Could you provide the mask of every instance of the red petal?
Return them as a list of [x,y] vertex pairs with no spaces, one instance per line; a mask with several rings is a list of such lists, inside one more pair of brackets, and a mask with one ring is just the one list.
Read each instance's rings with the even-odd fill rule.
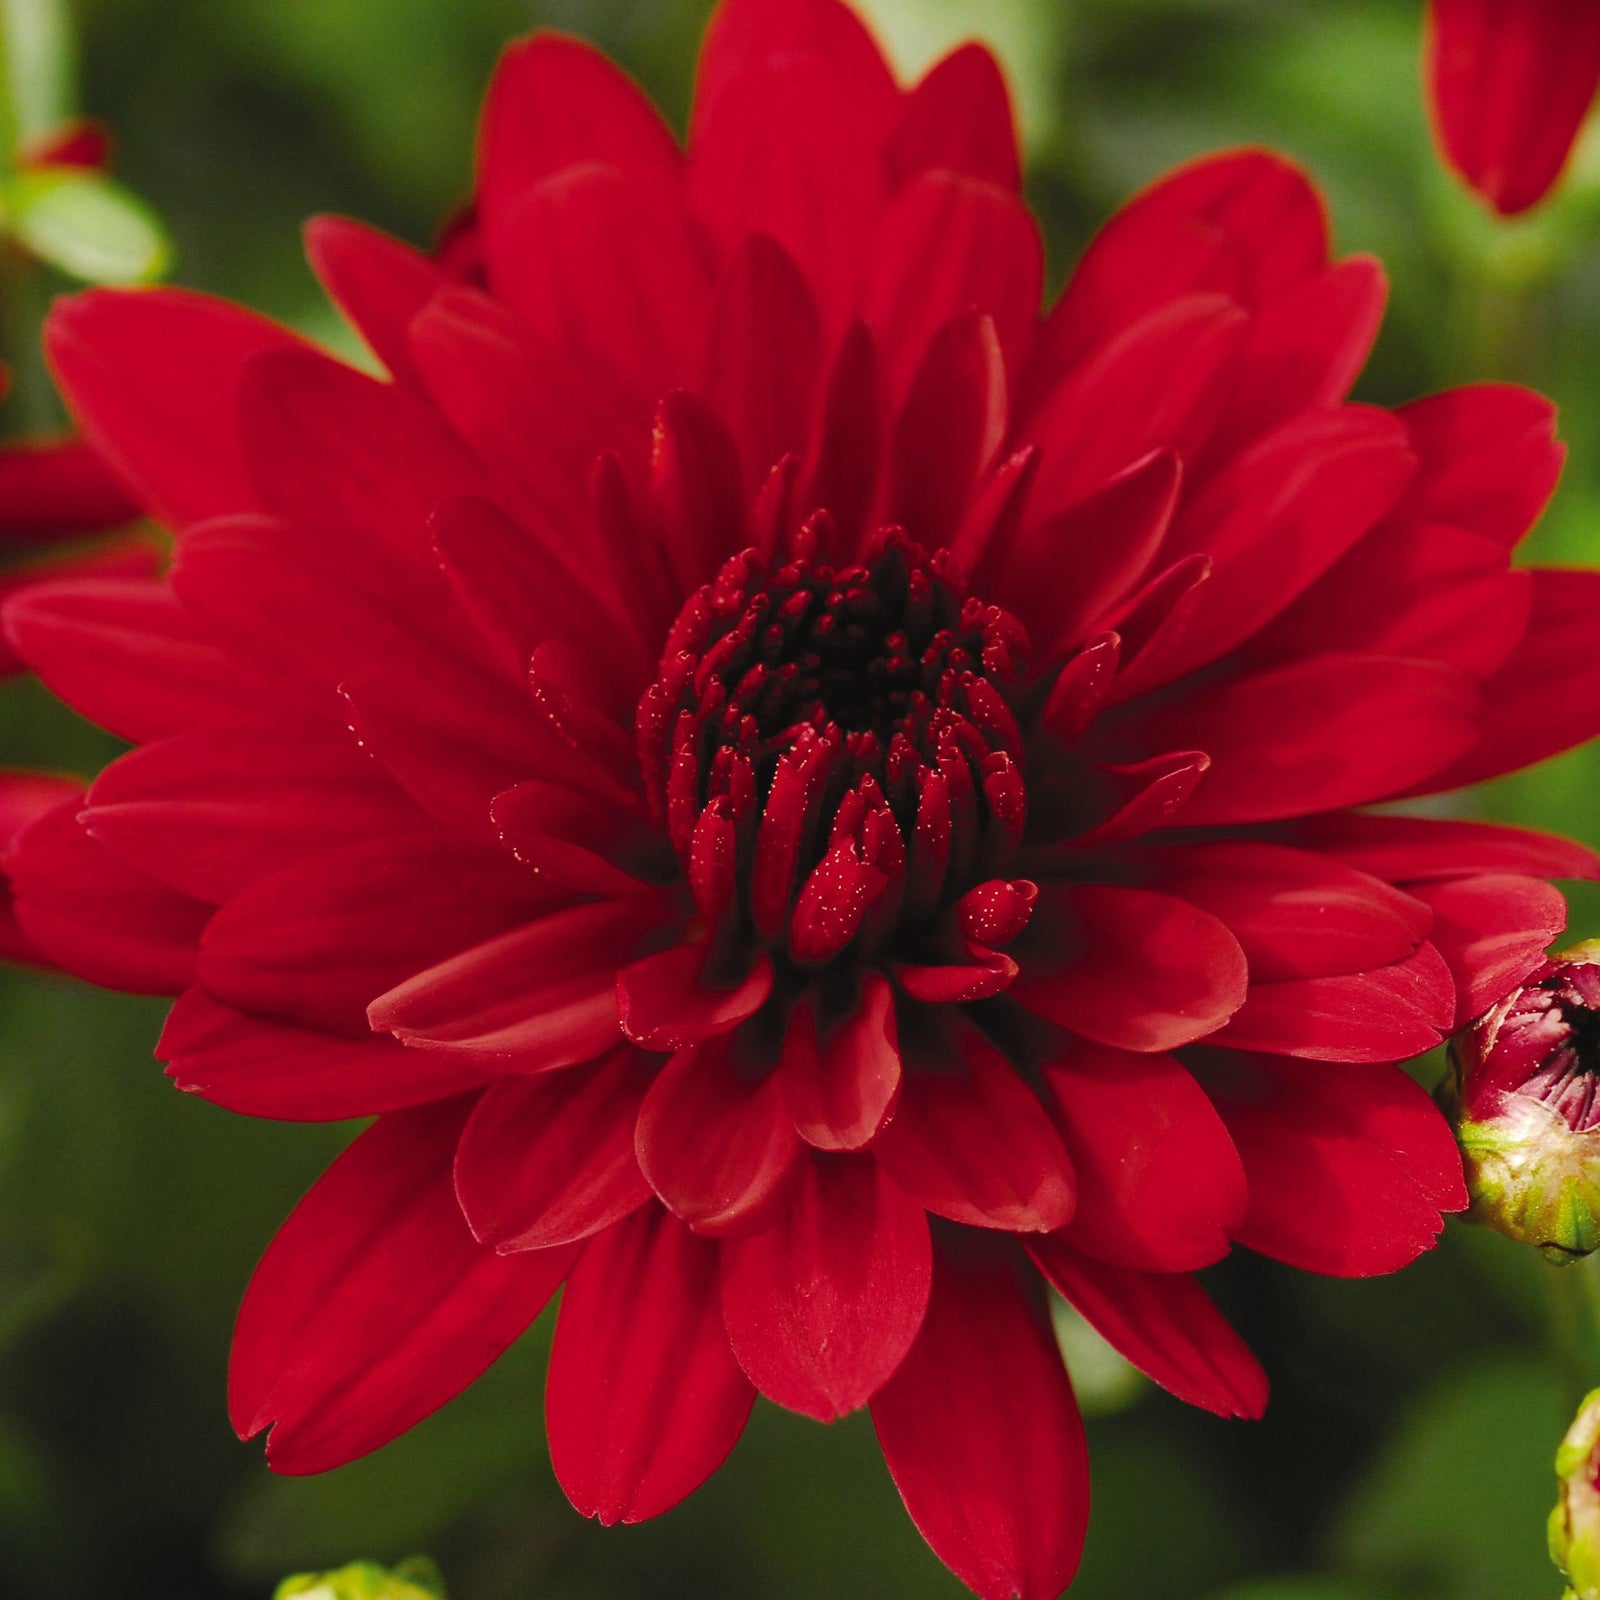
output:
[[862,322],[853,323],[840,342],[829,377],[798,504],[804,512],[824,506],[831,511],[842,551],[854,552],[866,533],[865,523],[878,483],[882,409],[878,349],[872,333]]
[[1476,384],[1448,391],[1404,406],[1396,413],[1406,426],[1420,470],[1395,515],[1408,521],[1441,523],[1480,535],[1509,550],[1529,531],[1550,498],[1559,476],[1566,448],[1555,439],[1556,407],[1542,395],[1509,384]]
[[1150,891],[1106,886],[1045,884],[1032,921],[1013,949],[1024,970],[1011,992],[1026,1006],[1059,1025],[1105,1045],[1141,1052],[1161,1052],[1195,1041],[1219,1028],[1244,1000],[1247,974],[1244,953],[1222,922],[1183,901]]
[[44,336],[52,368],[86,436],[160,519],[180,525],[215,515],[256,509],[257,496],[245,468],[236,410],[242,374],[249,358],[261,351],[303,348],[288,331],[229,303],[186,290],[141,288],[134,290],[96,290],[56,303]]
[[1567,925],[1566,906],[1560,891],[1538,879],[1508,875],[1486,875],[1418,886],[1414,892],[1435,910],[1431,940],[1445,958],[1455,980],[1457,997],[1453,1026],[1460,1028],[1501,1000],[1543,960],[1545,949]]
[[1153,1272],[1186,1272],[1213,1262],[1228,1254],[1230,1230],[1244,1217],[1247,1201],[1244,1172],[1228,1135],[1204,1091],[1179,1062],[1169,1055],[1136,1055],[1080,1042],[1044,1069],[1062,1137],[1078,1174],[1078,1206],[1063,1235],[1075,1248],[1118,1265]]
[[649,1206],[587,1244],[562,1298],[545,1398],[553,1470],[575,1508],[607,1525],[641,1521],[672,1508],[720,1466],[744,1427],[756,1393],[732,1357],[719,1306],[717,1245],[697,1237],[660,1208]]
[[957,1040],[958,1059],[925,1063],[904,1077],[898,1109],[872,1147],[892,1179],[933,1213],[976,1227],[1021,1232],[1048,1232],[1063,1226],[1072,1214],[1076,1188],[1070,1158],[1038,1098],[1001,1054],[974,1032],[962,1031]]
[[1527,571],[1507,571],[1504,549],[1493,541],[1445,524],[1406,524],[1392,513],[1266,626],[1247,647],[1253,660],[1277,661],[1340,650],[1441,661],[1483,680],[1505,666],[1526,633],[1533,600],[1533,579]]
[[[392,586],[407,567],[439,590],[427,520],[440,502],[458,495],[492,492],[493,482],[425,400],[310,349],[266,353],[251,360],[239,389],[238,405],[248,468],[265,507],[307,527],[360,530],[358,546],[379,555],[398,570],[384,575]],[[323,564],[335,563],[353,541],[346,531],[338,544],[328,542]]]
[[712,579],[724,562],[748,545],[748,525],[738,449],[726,427],[703,403],[686,394],[667,395],[658,411],[651,460],[651,491],[661,514],[665,559],[683,597]]
[[991,316],[1008,373],[1021,371],[1030,348],[1042,293],[1043,251],[1036,221],[1020,198],[997,187],[945,172],[925,174],[904,190],[882,219],[861,291],[861,309],[880,338],[892,397],[904,397],[934,335],[952,318],[975,309]]
[[407,1051],[385,1037],[347,1038],[262,1020],[225,1006],[197,986],[180,995],[169,1015],[156,1051],[177,1088],[243,1115],[298,1121],[335,1121],[405,1108],[459,1094],[480,1084],[483,1077],[467,1064],[428,1053]]
[[976,42],[965,44],[937,62],[906,97],[885,151],[891,182],[898,189],[930,169],[948,170],[1016,192],[1021,186],[1021,166],[1009,94],[1000,66],[988,49]]
[[371,1025],[411,1044],[450,1052],[498,1071],[537,1072],[594,1058],[620,1037],[615,971],[662,922],[662,911],[654,901],[635,899],[581,905],[543,917],[443,961],[378,996],[367,1009]]
[[1044,457],[1035,488],[1034,510],[1040,514],[1073,505],[1154,450],[1171,448],[1185,459],[1195,452],[1218,418],[1218,390],[1243,340],[1249,319],[1237,303],[1219,294],[1194,294],[1159,307],[1129,327],[1056,385],[1024,428],[1023,439],[1041,446]]
[[1016,1281],[1020,1265],[1008,1257],[953,1260],[940,1253],[923,1330],[897,1372],[872,1401],[872,1415],[889,1469],[914,1521],[941,1560],[983,1600],[1055,1600],[1076,1571],[1088,1518],[1088,1460],[1079,1413],[1039,1294]]
[[1434,776],[1476,739],[1484,696],[1469,676],[1435,663],[1331,653],[1199,689],[1140,723],[1141,741],[1148,749],[1200,748],[1212,757],[1208,777],[1184,809],[1186,827],[1268,820],[1388,798],[1424,783],[1448,788],[1457,780]]
[[1440,1210],[1462,1210],[1467,1200],[1458,1154],[1449,1127],[1425,1092],[1395,1066],[1326,1066],[1251,1056],[1225,1067],[1210,1088],[1243,1160],[1250,1189],[1250,1211],[1235,1235],[1239,1242],[1297,1267],[1336,1276],[1366,1276],[1396,1270],[1433,1245],[1442,1225]]
[[311,855],[388,833],[414,833],[427,826],[426,818],[387,779],[344,728],[305,722],[251,722],[163,739],[139,747],[105,768],[90,790],[82,822],[91,834],[126,862],[199,899],[221,903],[256,880]]
[[732,429],[744,462],[746,483],[753,491],[777,461],[804,448],[815,409],[822,354],[819,317],[806,283],[793,261],[777,243],[762,234],[748,237],[721,279],[706,345],[702,393]]
[[[7,772],[0,768],[0,861],[7,859],[16,840],[28,826],[45,814],[81,800],[80,781],[32,772]],[[44,967],[55,964],[24,934],[17,918],[13,888],[0,869],[0,959]]]
[[600,590],[589,555],[571,547],[570,535],[557,530],[575,521],[587,526],[592,517],[590,490],[595,463],[605,450],[615,450],[636,467],[647,458],[652,397],[629,396],[557,345],[536,339],[516,316],[490,296],[463,287],[440,295],[412,321],[409,331],[411,354],[434,402],[449,423],[515,499],[520,524],[538,557],[579,589]]
[[898,1096],[902,1072],[892,994],[888,981],[874,972],[864,979],[859,1001],[819,1046],[815,1002],[804,1000],[792,1010],[777,1076],[781,1094],[800,1134],[812,1145],[823,1150],[854,1150],[868,1144],[890,1114]]
[[1029,1251],[1049,1281],[1109,1343],[1142,1372],[1182,1400],[1226,1417],[1260,1418],[1269,1396],[1266,1373],[1193,1277],[1187,1274],[1147,1274],[1109,1265],[1075,1253],[1060,1235],[1028,1242]]
[[718,8],[702,47],[696,81],[690,140],[699,202],[726,232],[769,231],[799,258],[810,276],[830,284],[832,302],[883,188],[875,155],[900,100],[893,78],[876,44],[854,12],[837,0],[735,0]]
[[301,1026],[361,1037],[367,1033],[367,1004],[400,980],[541,910],[550,894],[537,878],[499,852],[434,834],[408,834],[364,840],[306,860],[255,882],[214,916],[207,927],[199,966],[206,986],[219,999],[244,1011]]
[[1425,943],[1406,959],[1368,972],[1253,984],[1245,1003],[1217,1036],[1217,1041],[1244,1049],[1337,1062],[1394,1062],[1430,1049],[1452,1030],[1456,1009],[1455,992],[1450,970],[1437,949]]
[[641,691],[655,669],[656,661],[625,614],[595,599],[587,587],[566,580],[550,551],[562,537],[553,521],[510,518],[491,503],[470,497],[442,503],[432,517],[433,538],[441,566],[467,612],[496,650],[505,669],[521,678],[538,646],[554,637],[577,641],[603,631],[608,644],[595,663],[607,694],[607,708],[631,716]]
[[1592,7],[1569,0],[1432,0],[1428,10],[1427,71],[1435,134],[1447,161],[1480,195],[1504,215],[1513,215],[1537,203],[1558,178],[1600,82],[1600,16]]
[[493,219],[537,182],[574,163],[602,160],[649,183],[672,187],[681,179],[682,159],[674,138],[645,94],[601,52],[582,40],[541,32],[506,48],[498,63],[487,94],[480,133],[477,186],[477,204]]
[[312,218],[304,232],[308,258],[321,284],[394,378],[416,386],[421,384],[410,356],[407,329],[413,317],[451,281],[433,260],[407,245],[359,222],[334,216]]
[[1004,439],[1007,425],[1006,369],[992,318],[975,310],[951,320],[934,336],[912,383],[892,440],[891,520],[909,531],[926,549],[949,545],[978,484]]
[[1241,354],[1233,416],[1215,446],[1219,451],[1299,412],[1333,406],[1345,398],[1366,361],[1381,324],[1388,286],[1381,264],[1372,257],[1356,256],[1329,265],[1259,309]]
[[1588,879],[1600,877],[1600,857],[1584,846],[1552,835],[1498,825],[1428,818],[1345,813],[1309,818],[1292,826],[1291,835],[1296,842],[1327,853],[1359,869],[1401,884],[1483,873],[1506,873],[1547,877]]
[[596,1062],[530,1077],[498,1080],[481,1095],[464,1131],[454,1162],[457,1198],[477,1239],[504,1252],[549,1248],[591,1236],[622,1220],[650,1198],[651,1191],[634,1154],[634,1123],[649,1078],[640,1053],[624,1045]]
[[361,1136],[331,1167],[280,1229],[253,1276],[235,1330],[229,1385],[229,1415],[242,1438],[272,1426],[266,1452],[274,1469],[294,1475],[322,1471],[371,1451],[420,1421],[471,1382],[533,1321],[567,1273],[571,1250],[501,1256],[473,1241],[451,1191],[451,1159],[469,1101],[391,1114]]
[[1213,567],[1205,603],[1195,614],[1179,646],[1161,665],[1169,678],[1221,656],[1247,638],[1313,583],[1396,503],[1415,470],[1404,429],[1388,412],[1350,405],[1301,416],[1266,435],[1220,469],[1196,500],[1180,512],[1162,555],[1167,560],[1198,552],[1212,557]]
[[[1159,451],[1134,464],[1085,499],[1054,517],[1027,520],[1006,553],[999,577],[999,593],[1008,607],[1025,625],[1046,660],[1052,660],[1096,631],[1145,578],[1177,507],[1182,465],[1171,451]],[[1069,593],[1061,594],[1058,578],[1065,562],[1074,574]]]
[[804,1151],[780,1094],[775,1073],[750,1060],[738,1040],[724,1036],[676,1053],[667,1063],[649,1090],[637,1121],[636,1150],[641,1168],[668,1208],[698,1232],[722,1234],[753,1231],[767,1225],[783,1201],[804,1160]]
[[747,976],[736,984],[713,984],[706,975],[706,951],[702,946],[680,944],[625,967],[617,973],[617,993],[623,1031],[640,1046],[659,1052],[676,1051],[731,1030],[759,1010],[772,991],[773,965],[764,951],[758,951]]
[[495,294],[523,318],[531,332],[646,402],[694,379],[711,309],[712,281],[705,255],[676,196],[604,163],[590,163],[566,169],[544,180],[499,219],[488,235],[490,278]]
[[1451,788],[1524,767],[1589,739],[1600,729],[1600,653],[1593,648],[1593,621],[1600,602],[1600,571],[1534,569],[1534,603],[1527,631],[1513,658],[1485,685],[1485,710],[1477,743],[1451,767],[1428,780],[1427,788]]
[[1039,364],[1042,377],[1052,378],[1159,307],[1193,293],[1224,293],[1253,305],[1281,294],[1325,265],[1328,251],[1327,223],[1319,195],[1303,173],[1284,157],[1265,150],[1244,150],[1201,158],[1162,178],[1123,207],[1098,234],[1072,276],[1047,325]]
[[706,34],[699,59],[694,98],[693,138],[701,138],[709,112],[728,87],[776,63],[807,55],[827,64],[851,91],[869,103],[887,104],[899,99],[895,83],[880,48],[857,14],[840,0],[723,0]]
[[4,862],[22,931],[64,969],[101,986],[143,993],[177,994],[193,981],[200,937],[212,909],[123,864],[87,835],[76,819],[76,799],[40,816],[14,839]]
[[[572,752],[540,716],[527,698],[500,689],[491,678],[462,674],[428,676],[405,659],[347,681],[341,690],[355,735],[397,782],[426,811],[464,835],[492,841],[499,836],[489,811],[494,797],[526,778],[529,773],[594,768],[586,754]],[[436,669],[443,658],[434,656],[429,663]],[[477,692],[460,693],[468,685]]]
[[1382,967],[1408,957],[1429,932],[1433,920],[1426,905],[1375,877],[1313,853],[1252,841],[1181,847],[1165,854],[1161,887],[1201,907],[1227,924],[1245,951],[1253,981],[1322,977]]
[[932,1257],[927,1220],[921,1207],[884,1178],[870,1159],[807,1161],[783,1219],[769,1231],[723,1245],[722,1288],[724,1315],[735,1356],[762,1393],[782,1405],[825,1422],[863,1406],[898,1367],[921,1325],[931,1283]]
[[8,537],[34,541],[101,531],[132,521],[141,510],[89,444],[79,439],[12,441],[0,450],[0,526]]
[[238,668],[179,604],[166,584],[132,579],[86,578],[31,585],[5,602],[5,632],[12,646],[53,692],[86,717],[135,743],[263,712],[293,697]]

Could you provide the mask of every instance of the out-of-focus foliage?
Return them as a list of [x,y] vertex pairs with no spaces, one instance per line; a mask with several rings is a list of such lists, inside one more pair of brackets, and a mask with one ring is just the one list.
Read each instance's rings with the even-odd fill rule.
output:
[[298,1575],[284,1580],[276,1589],[273,1600],[445,1600],[443,1581],[435,1564],[426,1558],[410,1558],[391,1569],[372,1562],[358,1562],[330,1572]]
[[[0,1596],[60,1600],[265,1600],[284,1573],[432,1552],[455,1600],[865,1600],[938,1600],[962,1593],[910,1528],[862,1416],[827,1429],[762,1405],[728,1467],[681,1510],[644,1527],[599,1531],[569,1511],[549,1471],[540,1420],[545,1324],[460,1400],[376,1456],[319,1479],[279,1480],[228,1429],[222,1400],[229,1325],[252,1263],[282,1216],[351,1130],[252,1123],[175,1094],[151,1058],[162,1008],[40,977],[0,974]],[[1441,1250],[1392,1281],[1332,1284],[1242,1258],[1213,1274],[1213,1287],[1267,1361],[1275,1396],[1264,1424],[1221,1423],[1077,1355],[1085,1386],[1102,1398],[1090,1423],[1096,1502],[1077,1600],[1534,1600],[1560,1587],[1542,1552],[1550,1458],[1576,1396],[1600,1378],[1600,1350],[1574,1314],[1551,1320],[1549,1269],[1498,1237],[1452,1228]],[[1308,163],[1329,194],[1340,248],[1381,254],[1393,280],[1391,313],[1363,392],[1388,402],[1479,376],[1528,380],[1559,399],[1572,463],[1536,546],[1541,559],[1600,562],[1600,148],[1552,208],[1512,231],[1492,227],[1435,167],[1419,107],[1417,0],[868,0],[908,69],[968,33],[992,39],[1011,67],[1057,279],[1113,204],[1173,162],[1221,145],[1267,141]],[[119,174],[170,227],[183,282],[245,300],[327,339],[336,328],[298,251],[301,219],[322,209],[355,213],[422,244],[467,186],[476,101],[500,45],[541,22],[583,32],[623,58],[682,125],[704,0],[75,0],[82,106],[117,129]],[[1476,796],[1481,812],[1600,840],[1600,761],[1583,751]],[[0,760],[90,768],[113,747],[24,684],[0,697]],[[1600,895],[1575,897],[1575,931],[1600,931]],[[26,366],[26,341],[8,329],[6,359]]]

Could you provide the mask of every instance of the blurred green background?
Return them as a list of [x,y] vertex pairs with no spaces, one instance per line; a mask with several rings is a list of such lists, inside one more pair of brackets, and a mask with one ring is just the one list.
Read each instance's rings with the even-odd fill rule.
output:
[[[162,1008],[31,975],[0,974],[0,1597],[123,1600],[266,1596],[286,1571],[426,1549],[440,1560],[457,1600],[913,1600],[960,1595],[905,1519],[863,1417],[827,1430],[763,1405],[727,1468],[685,1507],[647,1527],[603,1532],[570,1512],[551,1478],[539,1420],[546,1329],[537,1330],[464,1398],[377,1456],[316,1480],[278,1480],[228,1431],[222,1394],[230,1320],[252,1264],[275,1225],[350,1130],[250,1123],[174,1093],[151,1058]],[[1213,1286],[1266,1360],[1276,1393],[1263,1425],[1225,1424],[1187,1409],[1084,1350],[1075,1360],[1091,1402],[1095,1506],[1077,1600],[1531,1600],[1559,1592],[1542,1547],[1552,1454],[1577,1393],[1600,1378],[1600,1354],[1562,1318],[1570,1282],[1497,1237],[1452,1227],[1441,1249],[1398,1279],[1329,1283],[1243,1258],[1216,1272]],[[905,72],[966,36],[990,39],[1007,63],[1022,105],[1032,178],[1058,277],[1111,206],[1171,163],[1218,146],[1265,140],[1305,161],[1328,191],[1340,248],[1380,253],[1393,279],[1392,311],[1363,392],[1390,402],[1473,377],[1518,377],[1558,398],[1573,459],[1532,552],[1546,561],[1600,558],[1600,146],[1585,154],[1558,200],[1515,229],[1491,224],[1434,166],[1418,95],[1419,0],[867,0]],[[628,64],[682,125],[705,0],[78,0],[81,106],[117,129],[119,175],[167,219],[183,282],[249,301],[322,337],[338,337],[298,250],[299,222],[320,209],[357,213],[421,244],[466,186],[476,102],[498,49],[513,34],[544,23],[590,35]],[[1469,798],[1463,808],[1600,839],[1595,753],[1581,752]],[[89,768],[109,754],[108,744],[24,684],[0,694],[0,761]],[[1575,898],[1574,930],[1600,932],[1600,897]],[[26,370],[25,327],[5,353]]]

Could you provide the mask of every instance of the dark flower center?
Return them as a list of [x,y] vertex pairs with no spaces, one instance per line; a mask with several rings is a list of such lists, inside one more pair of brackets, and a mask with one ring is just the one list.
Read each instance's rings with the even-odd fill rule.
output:
[[1521,994],[1507,1016],[1502,1030],[1514,1047],[1538,1061],[1519,1091],[1544,1103],[1577,1132],[1600,1126],[1600,965],[1570,962]]
[[830,862],[840,905],[903,880],[923,914],[959,895],[1021,838],[1025,809],[1021,769],[1023,736],[1008,697],[1025,673],[1029,650],[1026,632],[1012,615],[971,595],[948,552],[926,553],[897,532],[889,532],[862,563],[836,566],[817,558],[805,537],[780,565],[747,550],[686,602],[663,651],[660,676],[640,700],[636,727],[645,789],[700,897],[697,877],[713,871],[735,875],[759,932],[777,934],[795,897]]

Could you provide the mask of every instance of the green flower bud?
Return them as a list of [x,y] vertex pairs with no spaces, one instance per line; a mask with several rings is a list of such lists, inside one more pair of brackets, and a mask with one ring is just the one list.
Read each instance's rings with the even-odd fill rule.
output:
[[1595,1389],[1584,1400],[1556,1455],[1555,1469],[1561,1481],[1560,1500],[1551,1515],[1548,1529],[1551,1558],[1569,1580],[1571,1600],[1600,1600],[1600,1389]]
[[1451,1044],[1449,1073],[1437,1092],[1439,1102],[1455,1127],[1471,1198],[1470,1219],[1537,1247],[1552,1261],[1569,1263],[1600,1248],[1600,941],[1589,941],[1547,959],[1522,985]]
[[302,1574],[286,1578],[275,1591],[274,1600],[446,1600],[443,1580],[435,1564],[426,1557],[412,1557],[390,1570],[372,1562],[356,1562],[334,1571],[317,1574]]

